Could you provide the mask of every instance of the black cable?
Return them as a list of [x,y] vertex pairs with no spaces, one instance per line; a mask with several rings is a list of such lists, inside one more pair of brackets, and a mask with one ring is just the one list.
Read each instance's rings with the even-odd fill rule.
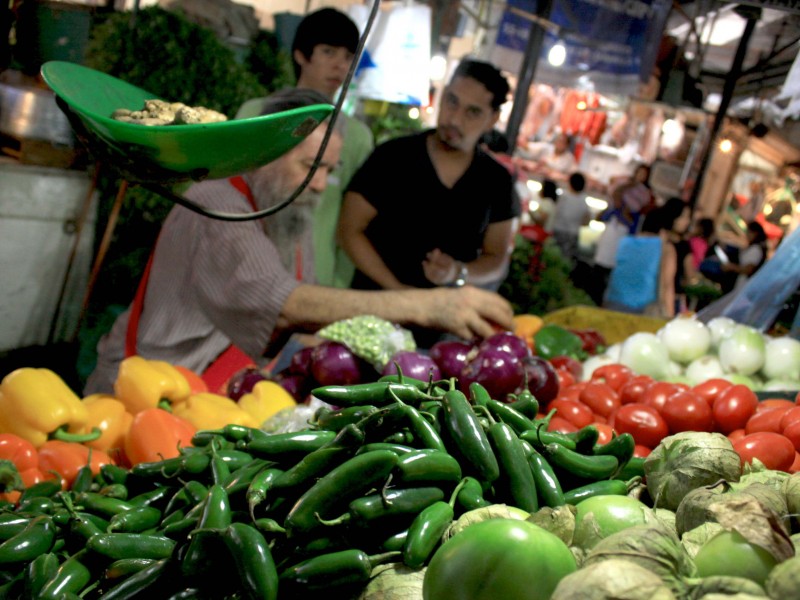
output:
[[342,91],[335,105],[334,110],[330,118],[326,132],[314,161],[305,179],[288,198],[278,204],[268,208],[249,213],[233,213],[221,212],[208,209],[154,182],[135,182],[144,187],[196,213],[214,219],[226,221],[245,221],[259,219],[273,214],[288,206],[302,193],[313,178],[321,162],[334,128],[336,120],[340,113],[351,81],[359,62],[368,35],[377,16],[380,0],[374,0],[364,31],[360,37],[353,60],[342,85]]

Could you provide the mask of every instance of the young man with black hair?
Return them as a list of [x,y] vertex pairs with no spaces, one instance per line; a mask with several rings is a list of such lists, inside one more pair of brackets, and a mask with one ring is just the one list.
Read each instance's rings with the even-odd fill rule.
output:
[[[353,263],[336,242],[336,229],[344,192],[352,176],[370,154],[374,146],[372,134],[368,127],[357,119],[341,114],[337,118],[336,126],[343,139],[340,162],[328,177],[328,183],[314,212],[313,235],[316,280],[322,285],[346,288],[350,286],[354,271]],[[355,23],[344,13],[332,8],[323,8],[305,16],[299,24],[294,37],[291,51],[297,88],[310,89],[323,94],[330,103],[336,103],[336,94],[342,85],[354,59],[359,39],[359,32]],[[237,119],[258,115],[263,99],[247,102],[237,114]]]
[[573,262],[577,257],[579,231],[581,226],[588,224],[590,218],[590,214],[583,191],[585,187],[585,178],[581,172],[574,172],[569,175],[566,189],[557,197],[552,224],[553,236],[564,257]]
[[507,270],[520,211],[512,177],[506,169],[480,148],[480,139],[494,127],[509,90],[505,77],[491,64],[473,60],[465,60],[460,63],[442,95],[436,128],[385,142],[376,149],[349,184],[339,221],[338,239],[357,267],[352,287],[364,289],[398,289],[470,284],[493,288],[499,285]]

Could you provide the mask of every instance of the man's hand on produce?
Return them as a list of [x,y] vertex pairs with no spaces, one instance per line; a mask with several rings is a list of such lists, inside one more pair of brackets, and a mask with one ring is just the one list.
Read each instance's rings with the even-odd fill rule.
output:
[[448,330],[464,339],[485,338],[496,332],[498,326],[506,330],[511,330],[513,326],[513,311],[509,303],[498,294],[467,285],[461,288],[438,288],[434,293],[443,295],[444,300],[437,305],[437,310],[432,316],[434,324],[438,328]]

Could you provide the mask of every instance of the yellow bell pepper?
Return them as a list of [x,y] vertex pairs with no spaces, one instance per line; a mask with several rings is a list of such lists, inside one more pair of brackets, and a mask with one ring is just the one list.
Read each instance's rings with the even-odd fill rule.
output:
[[54,437],[69,441],[82,441],[75,434],[81,433],[88,417],[87,410],[79,398],[58,375],[49,369],[24,367],[13,371],[5,376],[0,384],[0,432],[12,433],[29,441],[37,448],[43,445],[49,438]]
[[124,404],[113,396],[105,394],[95,394],[85,397],[82,402],[87,409],[88,416],[85,429],[90,430],[96,427],[101,431],[100,437],[95,440],[86,443],[86,445],[95,449],[110,452],[124,450],[125,439],[133,419],[133,415],[128,412]]
[[119,368],[117,378],[114,385],[115,396],[123,403],[128,411],[134,415],[143,410],[158,407],[160,402],[165,401],[173,404],[185,401],[192,393],[187,379],[172,365],[164,361],[145,359],[139,356],[132,356],[123,360]]
[[243,425],[249,427],[258,427],[257,423],[250,414],[238,406],[236,402],[227,397],[206,392],[191,395],[187,400],[174,406],[172,411],[174,415],[186,420],[199,430],[208,429],[217,429],[229,424]]
[[277,383],[273,381],[264,380],[256,383],[251,392],[242,396],[238,401],[239,406],[250,414],[260,427],[268,419],[280,411],[289,408],[296,407],[296,401],[290,393]]

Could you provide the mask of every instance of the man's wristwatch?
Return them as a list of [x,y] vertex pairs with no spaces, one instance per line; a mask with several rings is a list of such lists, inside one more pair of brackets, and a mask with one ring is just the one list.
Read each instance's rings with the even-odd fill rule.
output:
[[457,262],[458,270],[457,275],[455,279],[452,284],[453,287],[463,287],[467,283],[468,273],[468,269],[466,264],[462,262]]

